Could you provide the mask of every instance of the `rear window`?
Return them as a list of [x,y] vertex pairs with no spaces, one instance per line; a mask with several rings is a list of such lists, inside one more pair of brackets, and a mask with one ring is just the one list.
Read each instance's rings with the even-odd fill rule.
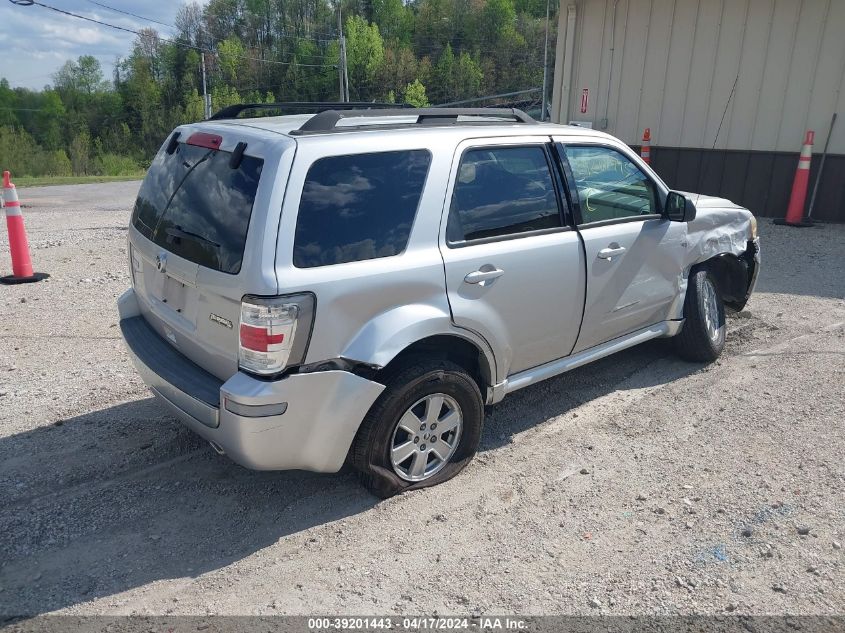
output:
[[172,156],[162,151],[155,157],[141,188],[134,208],[132,224],[143,235],[166,250],[205,267],[231,274],[240,272],[248,226],[264,160],[244,155],[240,167],[233,169],[228,165],[232,153],[179,143]]
[[447,228],[447,239],[451,244],[481,239],[495,238],[560,227],[562,223],[553,181],[544,149],[540,146],[520,147],[507,147],[471,149],[465,152],[462,158],[455,185]]
[[402,252],[406,248],[432,156],[426,149],[337,156],[318,160],[309,169],[304,185],[296,226],[293,259],[295,267],[307,268],[393,256]]

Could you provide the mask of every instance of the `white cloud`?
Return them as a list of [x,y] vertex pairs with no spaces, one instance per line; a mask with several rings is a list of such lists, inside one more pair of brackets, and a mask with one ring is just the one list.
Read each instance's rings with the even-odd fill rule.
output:
[[57,43],[68,44],[84,44],[90,46],[97,46],[101,44],[123,44],[121,38],[116,37],[104,32],[102,29],[83,26],[81,27],[65,23],[52,23],[46,22],[39,25],[41,32],[46,36],[54,39]]
[[[74,60],[82,55],[93,55],[101,61],[105,78],[112,77],[114,57],[129,55],[135,36],[131,33],[109,28],[36,6],[22,7],[0,0],[0,40],[3,44],[3,63],[0,67],[0,77],[6,77],[12,85],[39,88],[49,81],[53,73],[67,60]],[[165,34],[169,30],[160,25],[149,23],[98,7],[84,0],[44,0],[58,8],[133,30],[150,26]],[[161,22],[173,23],[181,3],[168,0],[101,0],[106,4]]]

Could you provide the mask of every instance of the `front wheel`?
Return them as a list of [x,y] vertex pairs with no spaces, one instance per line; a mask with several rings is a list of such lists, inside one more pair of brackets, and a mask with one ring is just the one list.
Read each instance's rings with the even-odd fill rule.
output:
[[408,490],[442,483],[459,473],[474,456],[480,439],[484,413],[482,398],[477,384],[463,368],[449,361],[418,358],[404,363],[385,378],[386,388],[364,419],[353,444],[350,455],[352,463],[361,476],[362,483],[377,495],[385,498]]
[[690,273],[684,307],[685,323],[680,333],[674,338],[675,348],[679,355],[687,360],[701,362],[710,362],[718,358],[725,346],[726,328],[725,310],[716,280],[707,269],[699,269]]

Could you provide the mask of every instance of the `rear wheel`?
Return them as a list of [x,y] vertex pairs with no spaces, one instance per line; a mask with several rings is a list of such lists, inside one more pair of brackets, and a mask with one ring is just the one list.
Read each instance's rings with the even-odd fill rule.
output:
[[410,359],[391,371],[385,378],[386,388],[364,419],[352,447],[350,457],[365,486],[380,497],[388,497],[404,491],[439,484],[458,474],[474,456],[479,443],[484,413],[482,398],[477,384],[464,369],[450,361],[418,358]]
[[674,339],[675,347],[680,356],[690,361],[709,362],[718,358],[725,346],[726,332],[726,325],[724,305],[714,276],[707,269],[699,269],[692,272],[689,277],[684,309],[685,322],[681,331]]

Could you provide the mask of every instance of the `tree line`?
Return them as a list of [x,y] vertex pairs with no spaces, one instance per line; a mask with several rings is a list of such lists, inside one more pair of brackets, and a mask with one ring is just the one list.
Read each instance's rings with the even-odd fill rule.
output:
[[0,80],[0,165],[19,175],[129,175],[145,168],[169,131],[180,124],[204,118],[202,65],[205,61],[207,88],[214,110],[239,102],[334,101],[339,99],[339,68],[341,56],[338,17],[342,16],[350,100],[404,102],[420,107],[537,87],[542,84],[546,2],[539,0],[341,0],[342,6],[328,0],[211,0],[206,6],[188,2],[180,8],[171,33],[145,28],[139,32],[127,57],[117,60],[111,81],[104,78],[98,59],[88,55],[65,63],[42,90],[12,88],[5,79]]

